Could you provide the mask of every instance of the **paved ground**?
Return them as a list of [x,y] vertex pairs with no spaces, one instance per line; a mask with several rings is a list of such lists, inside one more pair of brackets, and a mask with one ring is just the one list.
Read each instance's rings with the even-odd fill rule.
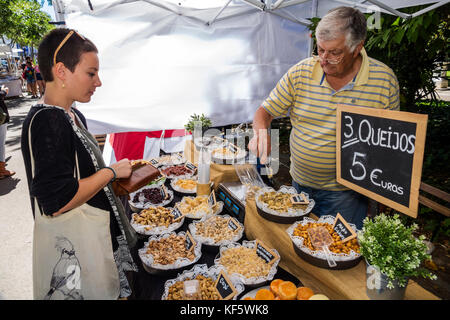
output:
[[22,123],[29,109],[36,99],[24,98],[7,99],[8,108],[12,119],[8,126],[6,145],[6,152],[7,168],[16,171],[16,175],[10,178],[0,180],[0,286],[0,299],[32,299],[32,269],[31,265],[32,247],[32,235],[33,221],[30,202],[28,196],[28,189],[20,146]]

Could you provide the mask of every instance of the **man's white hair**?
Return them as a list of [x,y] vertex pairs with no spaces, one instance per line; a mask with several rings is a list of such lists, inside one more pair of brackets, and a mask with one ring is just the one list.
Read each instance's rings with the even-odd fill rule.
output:
[[349,7],[339,7],[329,11],[321,20],[317,26],[316,31],[316,38],[321,41],[327,41],[334,40],[340,37],[344,34],[346,39],[346,44],[352,53],[361,41],[365,40],[367,31],[366,19],[363,13],[356,9]]

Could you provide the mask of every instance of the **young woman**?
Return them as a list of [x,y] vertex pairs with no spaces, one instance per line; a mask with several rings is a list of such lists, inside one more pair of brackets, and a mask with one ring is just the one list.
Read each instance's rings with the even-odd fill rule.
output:
[[32,97],[30,98],[38,98],[37,93],[37,83],[36,72],[32,65],[32,61],[28,61],[24,70],[24,72],[25,78],[27,82],[27,86],[31,89]]
[[33,282],[35,299],[113,299],[130,296],[131,290],[124,271],[138,271],[129,251],[137,241],[136,234],[130,225],[121,203],[114,194],[110,183],[113,179],[130,177],[131,165],[129,159],[124,159],[108,167],[104,164],[101,152],[95,139],[87,130],[86,120],[80,111],[72,107],[74,102],[89,102],[96,89],[101,86],[97,49],[93,43],[73,30],[60,28],[48,33],[40,44],[38,58],[41,73],[46,85],[44,96],[29,112],[23,124],[22,135],[22,151],[25,164],[35,220],[33,251]]

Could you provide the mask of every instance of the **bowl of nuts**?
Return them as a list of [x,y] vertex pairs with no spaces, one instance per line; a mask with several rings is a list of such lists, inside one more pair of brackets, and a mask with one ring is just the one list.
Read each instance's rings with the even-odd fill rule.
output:
[[226,146],[220,147],[212,150],[211,155],[211,161],[217,164],[229,165],[242,162],[244,161],[247,154],[246,151],[231,144],[227,144]]
[[[336,217],[329,215],[320,217],[317,221],[310,218],[306,217],[301,221],[296,222],[289,227],[286,231],[291,239],[295,252],[304,260],[318,267],[336,270],[341,270],[351,268],[357,265],[362,259],[358,242],[356,238],[343,242],[341,240],[338,234],[333,229],[333,224]],[[324,251],[314,247],[308,234],[308,230],[316,227],[325,227],[330,234],[333,240],[332,244],[329,246],[329,250],[333,259],[336,263],[336,267],[330,267],[328,264],[326,255]],[[356,226],[350,223],[348,224],[356,233],[357,231]]]
[[[200,264],[194,266],[192,269],[184,271],[174,279],[167,280],[164,287],[164,292],[161,299],[162,300],[219,300],[220,298],[219,294],[215,288],[215,284],[220,274],[223,270],[221,267],[214,265],[208,268],[206,264]],[[237,292],[232,299],[234,300],[244,291],[245,287],[241,280],[237,277],[233,276],[229,276],[229,279]],[[198,290],[194,295],[184,292],[184,281],[197,280],[198,282]]]
[[[296,221],[300,220],[312,210],[315,204],[314,199],[309,199],[309,195],[303,192],[299,195],[294,187],[282,186],[278,191],[268,187],[263,188],[257,191],[255,195],[255,199],[257,210],[260,216],[268,220],[278,223],[290,224]],[[301,199],[300,203],[294,202],[296,196]]]
[[258,287],[273,279],[277,271],[277,267],[280,260],[280,256],[276,249],[270,249],[270,254],[274,259],[267,259],[267,256],[262,256],[260,250],[258,250],[258,241],[248,241],[244,240],[241,244],[234,242],[220,247],[220,251],[218,257],[215,258],[215,264],[224,267],[226,271],[229,275],[234,275],[240,278],[246,286],[253,287]]
[[190,237],[184,232],[175,233],[175,231],[158,236],[150,236],[147,242],[145,242],[144,247],[138,250],[138,254],[142,262],[144,269],[149,273],[155,275],[167,275],[176,274],[187,268],[198,261],[201,256],[201,242],[190,242]]
[[192,219],[196,219],[198,220],[204,217],[208,217],[214,215],[220,214],[223,209],[223,202],[219,201],[214,205],[208,204],[208,196],[203,195],[201,196],[193,197],[187,196],[183,197],[181,201],[178,204],[178,208],[182,214],[184,214],[186,218]]
[[201,242],[204,249],[211,252],[218,252],[220,246],[234,242],[238,242],[242,238],[244,230],[244,226],[229,215],[213,215],[215,216],[205,217],[198,221],[193,221],[189,226],[190,231],[195,240]]
[[172,213],[173,208],[169,207],[163,207],[159,206],[157,207],[152,207],[145,209],[138,213],[133,213],[130,224],[134,229],[140,236],[145,237],[152,235],[157,235],[177,230],[179,228],[183,225],[184,221],[184,217],[176,221]]
[[172,179],[171,178],[170,185],[173,190],[174,190],[175,194],[182,196],[189,195],[194,195],[196,194],[197,182],[197,178],[198,177],[194,176],[190,178],[188,178],[180,177]]
[[151,207],[166,206],[170,204],[173,200],[174,196],[173,191],[169,189],[163,185],[148,185],[130,194],[129,204],[133,212],[139,212],[144,209],[147,209]]

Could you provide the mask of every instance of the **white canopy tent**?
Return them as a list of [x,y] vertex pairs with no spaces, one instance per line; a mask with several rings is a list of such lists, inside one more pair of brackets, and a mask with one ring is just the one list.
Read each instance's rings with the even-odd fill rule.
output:
[[[53,0],[56,19],[65,22],[67,27],[74,28],[94,42],[99,49],[100,67],[100,76],[103,83],[89,103],[78,105],[88,120],[90,131],[97,134],[132,131],[146,131],[183,128],[190,115],[203,113],[212,119],[214,126],[218,126],[251,121],[255,110],[290,66],[309,56],[312,50],[308,18],[325,15],[332,8],[344,5],[356,7],[364,12],[373,12],[375,17],[381,11],[408,19],[443,5],[450,1],[414,0],[181,0]],[[419,4],[430,4],[430,6],[413,14],[404,14],[399,9]]]

